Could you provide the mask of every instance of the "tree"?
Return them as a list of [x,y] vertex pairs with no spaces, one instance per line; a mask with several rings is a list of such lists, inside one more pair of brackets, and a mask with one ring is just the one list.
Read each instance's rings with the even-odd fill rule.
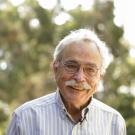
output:
[[113,21],[114,16],[113,13],[113,2],[109,1],[101,2],[97,0],[96,1],[92,10],[86,11],[82,11],[80,7],[70,11],[64,11],[71,15],[72,19],[63,25],[58,27],[53,21],[54,14],[55,10],[46,10],[39,6],[38,2],[33,0],[29,0],[24,2],[21,7],[15,7],[11,6],[9,2],[3,0],[9,7],[0,11],[0,68],[0,99],[9,104],[10,107],[14,108],[18,105],[26,101],[40,96],[48,93],[55,90],[56,88],[50,69],[50,65],[52,60],[52,54],[55,47],[61,38],[65,36],[71,30],[77,29],[83,27],[89,27],[93,29],[99,36],[102,40],[106,42],[112,54],[113,54],[114,60],[108,68],[107,73],[104,77],[104,91],[100,92],[95,95],[96,97],[120,111],[126,120],[127,128],[129,135],[134,135],[134,130],[135,126],[134,122],[135,118],[135,97],[129,93],[127,94],[120,93],[120,89],[126,88],[130,89],[135,82],[134,75],[135,77],[135,72],[134,68],[135,64],[134,59],[129,56],[129,46],[126,42],[122,42],[123,29],[116,26]]

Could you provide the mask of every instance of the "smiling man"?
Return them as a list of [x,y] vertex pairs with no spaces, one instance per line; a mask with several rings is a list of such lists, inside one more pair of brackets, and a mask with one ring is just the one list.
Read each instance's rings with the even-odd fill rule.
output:
[[108,66],[110,62],[108,49],[102,41],[97,37],[95,33],[88,29],[81,29],[74,31],[62,39],[55,49],[54,53],[53,70],[57,86],[57,91],[53,93],[26,103],[14,111],[12,119],[8,129],[7,135],[126,135],[126,131],[125,122],[123,118],[120,113],[108,106],[94,98],[93,99],[93,95],[96,91],[98,87],[100,81],[105,73],[105,71]]

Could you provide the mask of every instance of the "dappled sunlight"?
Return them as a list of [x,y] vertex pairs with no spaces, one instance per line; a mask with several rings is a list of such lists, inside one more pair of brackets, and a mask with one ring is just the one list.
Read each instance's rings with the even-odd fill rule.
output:
[[13,6],[18,6],[24,2],[26,0],[8,0],[12,3],[10,4],[13,4]]
[[[8,108],[11,114],[15,107],[26,101],[45,95],[56,90],[56,84],[51,68],[51,62],[53,59],[54,48],[65,35],[71,31],[80,28],[90,28],[95,31],[100,38],[107,44],[112,55],[110,55],[112,61],[104,76],[102,76],[102,80],[95,95],[101,100],[119,110],[122,114],[128,124],[127,128],[129,135],[134,135],[135,124],[132,120],[135,115],[135,107],[132,106],[135,104],[135,31],[134,25],[135,21],[134,15],[135,11],[134,7],[135,3],[133,0],[116,0],[113,7],[113,0],[28,0],[9,0],[5,1],[3,0],[0,4],[0,80],[0,107],[2,106],[2,111],[6,111],[1,104],[1,100],[4,104],[9,104],[4,108]],[[4,134],[5,123],[8,120],[5,120],[0,128],[0,135]]]
[[129,42],[130,44],[135,46],[135,37],[134,39],[135,31],[134,25],[135,23],[135,16],[134,18],[135,9],[134,4],[135,6],[135,1],[131,0],[118,0],[114,1],[115,8],[114,11],[115,18],[114,19],[115,24],[120,27],[124,27],[124,38],[126,38]]
[[0,61],[0,69],[2,70],[6,70],[8,66],[6,62],[7,61]]
[[62,12],[58,14],[54,19],[55,24],[59,25],[63,25],[64,24],[68,21],[71,20],[71,16],[68,14],[64,12]]
[[37,28],[39,27],[40,23],[38,19],[36,18],[32,18],[34,19],[31,19],[29,23],[30,27]]

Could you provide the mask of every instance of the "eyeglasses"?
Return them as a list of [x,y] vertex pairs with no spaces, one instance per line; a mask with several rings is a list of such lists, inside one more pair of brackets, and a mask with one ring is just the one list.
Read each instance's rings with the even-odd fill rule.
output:
[[[62,63],[64,62],[61,62],[65,70],[66,71],[71,74],[74,74],[78,72],[81,66],[76,62],[74,61],[65,61],[67,62]],[[91,75],[91,77],[96,76],[99,69],[95,64],[88,64],[83,67],[83,71],[85,75],[90,77]]]

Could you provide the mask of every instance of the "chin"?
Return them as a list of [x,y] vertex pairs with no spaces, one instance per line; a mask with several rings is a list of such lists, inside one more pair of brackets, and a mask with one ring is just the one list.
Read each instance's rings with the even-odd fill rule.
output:
[[80,98],[82,97],[77,97],[71,96],[73,97],[69,96],[71,97],[66,97],[66,99],[65,99],[67,103],[76,105],[77,104],[80,102]]
[[65,98],[65,99],[69,101],[70,102],[75,102],[80,101],[80,99],[85,96],[87,96],[84,94],[87,94],[81,91],[73,90],[72,89],[72,93],[71,91],[67,92],[66,91]]

